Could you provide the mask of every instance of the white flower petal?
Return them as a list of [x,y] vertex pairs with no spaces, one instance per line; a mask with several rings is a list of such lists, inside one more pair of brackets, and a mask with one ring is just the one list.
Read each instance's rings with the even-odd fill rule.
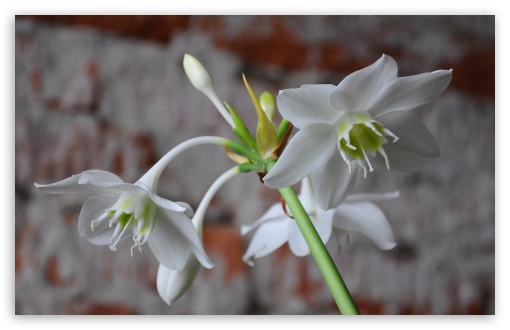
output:
[[[400,138],[394,143],[390,141],[383,146],[389,160],[391,170],[402,171],[411,171],[420,169],[438,157],[440,153],[438,144],[431,132],[427,128],[417,117],[408,112],[392,112],[383,115],[377,118],[383,125]],[[374,164],[378,167],[386,167],[382,157],[376,157]]]
[[161,297],[169,306],[184,294],[193,282],[200,268],[200,264],[196,258],[192,256],[186,265],[183,271],[178,271],[166,268],[163,264],[160,263],[157,274],[157,290]]
[[372,103],[369,106],[366,110],[374,116],[378,116],[391,111],[400,111],[412,109],[418,106],[426,103],[438,97],[446,88],[449,84],[452,78],[452,70],[439,70],[429,73],[425,73],[412,76],[404,77],[399,78],[390,85],[386,87],[382,94]]
[[372,240],[380,249],[387,250],[392,249],[396,244],[394,240],[391,227],[383,212],[374,204],[367,202],[361,203],[347,203],[343,204],[336,210],[333,222],[334,227],[340,230],[353,231],[359,232]]
[[106,245],[110,244],[110,238],[115,228],[109,228],[108,218],[98,223],[96,222],[94,226],[94,231],[92,231],[91,224],[92,221],[97,219],[104,214],[105,210],[114,205],[117,199],[116,197],[111,197],[98,195],[94,195],[87,198],[82,207],[78,220],[78,232],[80,236],[88,238],[91,243],[97,245]]
[[155,203],[161,207],[170,211],[185,213],[189,216],[190,213],[193,214],[193,211],[189,205],[185,203],[179,202],[174,202],[165,198],[161,197],[157,195],[142,181],[138,181],[138,182],[130,187],[124,187],[127,188],[131,188],[132,192],[138,191],[136,189],[140,188],[142,193],[149,195],[150,199]]
[[[112,173],[106,171],[96,170],[89,170],[62,180],[55,183],[43,185],[35,183],[34,185],[39,189],[47,193],[54,194],[79,193],[98,194],[106,194],[111,195],[118,193],[107,188],[124,182],[119,177]],[[108,180],[103,182],[102,180]]]
[[196,230],[189,217],[182,213],[174,212],[159,207],[155,226],[148,240],[148,243],[153,253],[160,263],[164,264],[168,269],[182,270],[192,251],[203,266],[208,268],[212,268],[213,264],[205,252],[201,241]]
[[332,225],[335,212],[335,209],[328,210],[324,210],[317,208],[317,214],[316,219],[318,220],[313,223],[319,235],[324,243],[325,244],[327,243],[331,235],[332,229]]
[[305,256],[310,254],[310,250],[296,222],[294,221],[289,223],[288,230],[288,243],[291,250],[296,256]]
[[276,220],[279,218],[286,218],[287,216],[284,212],[280,203],[279,203],[272,205],[258,220],[251,224],[250,225],[246,225],[241,227],[241,235],[245,235],[249,232],[265,223],[269,221]]
[[88,170],[83,172],[79,178],[79,184],[91,183],[98,186],[101,186],[105,184],[114,184],[123,183],[122,179],[116,175],[110,172],[101,170]]
[[385,193],[361,194],[356,194],[350,195],[346,198],[345,202],[347,203],[366,202],[383,201],[391,199],[395,199],[399,197],[399,191],[395,191],[391,192]]
[[353,166],[352,172],[349,174],[349,167],[343,160],[337,149],[335,151],[326,162],[324,162],[319,170],[313,172],[311,176],[314,190],[316,194],[317,202],[321,208],[325,210],[334,208],[341,204],[353,187],[359,172],[359,168],[357,166]]
[[282,246],[288,239],[288,232],[287,228],[291,219],[289,218],[278,218],[262,224],[255,233],[251,240],[246,252],[243,256],[243,260],[249,265],[253,266],[252,258],[259,258],[267,255]]
[[334,131],[333,126],[328,124],[315,124],[306,127],[298,132],[291,140],[274,166],[266,175],[263,180],[266,185],[271,188],[282,188],[290,186],[296,183],[324,164],[330,157],[332,153],[339,153],[336,144],[336,137]]
[[369,66],[353,73],[344,78],[331,94],[330,99],[332,106],[339,110],[350,111],[364,111],[368,105],[372,104],[377,98],[383,87],[397,78],[397,74],[398,68],[396,63],[390,56],[384,55],[375,62]]
[[296,127],[300,129],[312,124],[323,123],[332,123],[342,114],[330,105],[329,96],[335,87],[334,85],[318,84],[320,85],[304,85],[299,88],[282,90],[277,97],[277,101],[278,109],[282,116],[287,119]]

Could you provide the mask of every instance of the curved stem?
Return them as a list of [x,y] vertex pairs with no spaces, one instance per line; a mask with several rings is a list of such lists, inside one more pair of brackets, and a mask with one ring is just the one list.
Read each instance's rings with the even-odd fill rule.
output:
[[286,187],[279,190],[287,205],[291,211],[298,226],[305,239],[316,262],[334,298],[341,313],[345,315],[359,315],[359,312],[343,280],[330,255],[298,198],[292,187]]
[[234,122],[230,114],[222,103],[219,98],[214,91],[203,91],[204,93],[210,100],[220,113],[227,122],[233,129],[235,126]]
[[200,236],[202,236],[202,229],[204,216],[207,209],[213,197],[222,185],[230,179],[239,174],[240,172],[239,166],[235,166],[229,170],[224,173],[214,181],[205,194],[202,200],[197,208],[195,213],[192,219],[192,221]]
[[154,191],[158,190],[157,189],[157,183],[161,174],[170,161],[172,160],[182,152],[194,146],[206,144],[213,144],[223,146],[225,146],[230,140],[221,137],[209,136],[201,136],[183,142],[172,149],[166,154],[146,173],[138,180],[146,184],[150,188]]

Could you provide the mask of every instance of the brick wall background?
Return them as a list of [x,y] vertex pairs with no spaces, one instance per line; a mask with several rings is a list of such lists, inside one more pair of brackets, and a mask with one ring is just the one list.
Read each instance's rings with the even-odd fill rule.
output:
[[[392,225],[398,246],[392,251],[380,251],[366,238],[353,234],[339,253],[335,244],[327,244],[362,314],[493,314],[495,285],[494,138],[495,112],[495,21],[493,16],[124,16],[17,16],[15,26],[15,314],[337,314],[336,307],[312,257],[297,258],[285,247],[247,267],[241,260],[249,238],[239,236],[239,226],[255,221],[269,206],[279,200],[277,193],[262,186],[255,174],[241,175],[225,185],[216,196],[207,214],[203,243],[216,266],[211,270],[202,269],[189,291],[171,307],[166,306],[155,291],[157,262],[150,252],[130,258],[128,242],[112,253],[107,247],[97,247],[78,237],[76,222],[84,197],[46,195],[34,189],[33,182],[50,183],[91,168],[113,171],[127,182],[134,182],[171,147],[200,134],[233,137],[231,130],[207,99],[190,85],[182,69],[182,56],[190,52],[202,61],[213,77],[220,98],[234,105],[253,130],[257,120],[240,75],[245,72],[255,92],[274,91],[307,83],[337,83],[346,75],[374,62],[383,52],[397,59],[400,76],[453,67],[453,82],[438,100],[415,110],[438,139],[443,155],[425,170],[415,173],[371,173],[359,190],[384,191],[399,189],[402,195],[398,200],[379,203]],[[164,171],[158,193],[170,199],[188,201],[195,209],[210,184],[232,164],[219,147],[195,147],[180,156]]]

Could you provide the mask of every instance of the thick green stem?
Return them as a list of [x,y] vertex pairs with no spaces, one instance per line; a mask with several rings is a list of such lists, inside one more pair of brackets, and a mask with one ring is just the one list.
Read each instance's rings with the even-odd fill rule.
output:
[[287,205],[291,211],[294,218],[307,243],[314,258],[334,298],[341,313],[345,315],[359,315],[359,312],[343,280],[330,255],[298,198],[292,187],[279,189],[279,190]]

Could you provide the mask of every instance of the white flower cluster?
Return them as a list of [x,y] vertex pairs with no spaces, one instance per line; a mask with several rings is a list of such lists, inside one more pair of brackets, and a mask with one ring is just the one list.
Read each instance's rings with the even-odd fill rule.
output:
[[[99,170],[90,170],[55,183],[35,186],[42,191],[53,194],[84,193],[89,195],[84,203],[78,219],[79,234],[95,245],[108,245],[115,251],[119,242],[127,238],[132,237],[131,253],[147,244],[160,263],[157,278],[157,289],[164,301],[169,305],[185,293],[193,281],[201,265],[209,269],[214,265],[205,252],[202,242],[202,228],[206,209],[213,196],[223,183],[242,172],[256,171],[260,173],[266,186],[279,189],[301,182],[300,200],[322,241],[326,243],[334,231],[356,231],[368,237],[381,249],[391,249],[396,245],[390,225],[382,211],[371,202],[399,197],[397,192],[378,194],[351,194],[356,180],[377,168],[392,170],[417,170],[439,155],[439,148],[433,136],[419,120],[407,111],[432,100],[441,94],[451,80],[452,70],[441,70],[408,77],[397,77],[397,65],[391,57],[384,55],[372,65],[349,75],[337,85],[304,85],[299,88],[280,91],[275,104],[274,97],[266,92],[258,99],[245,80],[246,86],[254,104],[259,120],[255,138],[251,135],[233,108],[221,102],[215,92],[211,78],[200,62],[190,55],[184,57],[184,68],[192,84],[206,95],[232,127],[240,142],[218,137],[197,137],[182,143],[170,151],[134,184],[125,183],[115,174]],[[208,190],[194,215],[188,204],[164,199],[156,194],[160,174],[173,158],[188,148],[201,144],[213,144],[224,146],[229,156],[239,164],[218,178]],[[310,250],[290,211],[278,203],[271,207],[258,221],[241,229],[242,234],[256,231],[243,258],[248,264],[253,265],[253,259],[267,255],[287,242],[295,256],[309,255]],[[284,119],[277,130],[273,120],[276,105]],[[288,141],[293,126],[300,130]]]

